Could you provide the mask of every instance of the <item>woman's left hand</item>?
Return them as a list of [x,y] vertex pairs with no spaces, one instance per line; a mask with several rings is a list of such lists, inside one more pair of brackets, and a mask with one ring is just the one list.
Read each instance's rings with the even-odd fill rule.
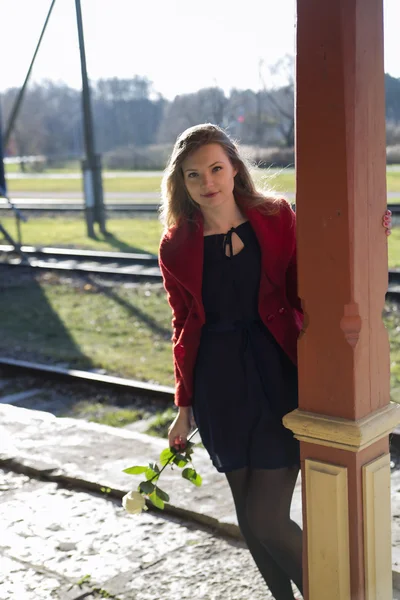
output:
[[386,210],[382,220],[382,224],[385,229],[385,232],[387,236],[391,235],[392,223],[392,214],[390,210]]

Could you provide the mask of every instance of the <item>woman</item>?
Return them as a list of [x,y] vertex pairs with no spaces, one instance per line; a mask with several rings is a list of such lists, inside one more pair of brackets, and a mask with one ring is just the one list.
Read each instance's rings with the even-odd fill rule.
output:
[[204,123],[186,130],[177,140],[163,179],[163,218],[166,228],[160,247],[160,265],[173,317],[173,347],[178,413],[169,430],[170,447],[183,448],[191,429],[193,415],[204,444],[217,470],[225,474],[232,492],[240,528],[255,562],[276,600],[294,600],[291,581],[302,591],[302,531],[290,518],[290,506],[299,468],[299,444],[282,424],[282,416],[297,407],[297,379],[296,358],[297,338],[302,326],[302,313],[297,291],[295,214],[284,199],[258,193],[235,144],[220,127]]

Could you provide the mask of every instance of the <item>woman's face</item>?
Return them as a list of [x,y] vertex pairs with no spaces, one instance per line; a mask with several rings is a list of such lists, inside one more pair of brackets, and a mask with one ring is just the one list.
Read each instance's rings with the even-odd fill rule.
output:
[[232,165],[223,148],[218,143],[212,143],[203,146],[191,154],[183,161],[182,168],[185,185],[190,196],[196,202],[204,209],[214,208],[223,204],[235,202],[233,194],[234,184],[234,180],[237,170]]

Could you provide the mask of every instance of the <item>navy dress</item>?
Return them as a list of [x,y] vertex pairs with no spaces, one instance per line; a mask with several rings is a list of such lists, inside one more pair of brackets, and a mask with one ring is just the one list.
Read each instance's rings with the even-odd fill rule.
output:
[[[194,376],[193,412],[204,445],[218,471],[225,472],[245,467],[265,469],[273,469],[299,465],[299,443],[282,424],[282,416],[297,407],[297,370],[262,322],[258,313],[258,296],[261,268],[261,256],[258,240],[248,220],[226,234],[204,236],[204,258],[202,296],[207,321],[203,327]],[[239,236],[245,247],[233,256],[232,239],[233,231]]]

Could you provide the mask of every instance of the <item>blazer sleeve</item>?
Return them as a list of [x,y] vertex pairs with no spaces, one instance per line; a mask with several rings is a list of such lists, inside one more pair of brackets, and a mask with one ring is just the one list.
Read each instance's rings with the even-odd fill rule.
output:
[[188,314],[188,309],[183,296],[175,279],[164,266],[160,259],[160,268],[163,279],[163,283],[167,294],[167,299],[172,311],[172,327],[173,331],[172,336],[172,342],[176,343],[180,335]]
[[285,207],[286,217],[286,225],[287,229],[284,233],[289,243],[289,260],[286,272],[286,292],[290,305],[302,314],[303,312],[300,299],[298,295],[297,261],[296,238],[296,215],[288,203]]
[[[164,286],[167,293],[167,299],[172,311],[172,329],[173,327],[172,339],[173,347],[179,338],[188,314],[188,309],[178,284],[175,279],[164,266],[160,256],[160,269],[162,274]],[[178,406],[188,406],[192,403],[188,396],[178,364],[174,353],[173,358],[175,385],[175,404]]]

